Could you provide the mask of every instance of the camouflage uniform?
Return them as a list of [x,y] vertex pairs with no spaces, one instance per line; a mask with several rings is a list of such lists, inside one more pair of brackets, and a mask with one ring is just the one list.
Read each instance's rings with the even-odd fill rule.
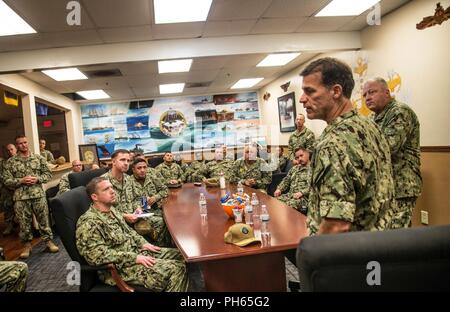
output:
[[180,166],[174,162],[169,165],[164,162],[163,162],[156,167],[157,172],[161,174],[164,179],[164,184],[168,185],[170,180],[178,180],[180,184],[183,180],[183,171]]
[[[154,291],[188,291],[188,279],[186,267],[182,257],[178,250],[169,248],[164,248],[158,253],[141,250],[143,245],[147,243],[145,239],[130,228],[125,222],[118,211],[112,207],[110,213],[103,213],[91,206],[88,211],[78,219],[76,233],[76,242],[78,250],[90,265],[98,266],[110,263],[114,263],[120,275],[125,282],[142,285]],[[137,255],[148,255],[156,258],[156,263],[152,266],[147,268],[140,264],[136,264]],[[101,272],[100,279],[111,286],[115,284],[108,272]]]
[[420,167],[420,125],[417,117],[413,110],[405,104],[393,100],[387,105],[382,112],[377,115],[373,114],[371,116],[375,122],[380,128],[387,140],[390,147],[394,181],[395,183],[395,194],[398,208],[393,218],[393,228],[409,227],[413,211],[417,197],[421,195],[422,181]]
[[[141,206],[140,199],[144,196],[148,197],[151,196],[156,196],[156,201],[151,210],[155,215],[145,219],[141,219],[136,223],[134,227],[138,233],[145,235],[148,233],[143,233],[141,229],[144,228],[149,228],[149,234],[148,234],[150,241],[158,246],[173,246],[172,239],[164,220],[162,212],[162,200],[168,196],[168,188],[163,182],[162,177],[157,173],[155,169],[149,168],[153,170],[147,173],[144,183],[142,184],[133,176],[129,179],[132,187],[132,196],[134,204],[137,207]],[[123,213],[133,213],[133,209],[129,211]],[[139,223],[148,223],[143,225]]]
[[66,173],[62,176],[60,180],[59,185],[58,195],[68,191],[70,191],[70,190],[69,178],[68,177],[70,173],[73,173],[73,171]]
[[[289,206],[305,213],[308,206],[308,198],[310,190],[311,168],[309,164],[305,166],[297,165],[291,168],[291,169],[285,178],[281,182],[277,188],[283,193],[277,198]],[[293,194],[300,192],[304,195],[299,199],[294,199]]]
[[307,128],[305,126],[301,132],[297,130],[290,136],[288,146],[288,158],[292,160],[294,160],[295,156],[294,153],[297,148],[301,147],[306,148],[312,151],[314,150],[315,141],[315,137],[313,132]]
[[194,160],[189,164],[185,163],[182,165],[182,169],[184,173],[183,176],[183,181],[187,183],[194,182],[194,174],[205,164],[201,161]]
[[[45,192],[42,187],[42,184],[47,183],[52,178],[52,174],[47,166],[47,163],[44,158],[36,154],[32,154],[28,157],[22,157],[18,154],[7,160],[6,169],[4,173],[5,183],[8,187],[15,189],[13,199],[15,203],[15,213],[19,221],[20,227],[20,237],[22,241],[26,243],[31,241],[33,236],[31,231],[32,221],[32,214],[34,214],[39,224],[39,231],[44,241],[52,239],[52,232],[49,223],[49,212],[47,204]],[[39,178],[36,184],[28,186],[20,183],[21,178],[29,175]]]
[[244,159],[239,159],[235,161],[232,173],[231,181],[237,183],[240,181],[243,184],[246,179],[250,179],[252,178],[256,180],[256,185],[253,187],[265,192],[268,186],[272,180],[272,173],[269,169],[269,167],[265,161],[261,158],[257,158],[252,164],[247,163]]
[[13,261],[0,261],[0,289],[6,286],[5,289],[6,292],[24,292],[26,287],[26,283],[28,275],[28,269],[27,264],[23,262]]
[[4,220],[7,227],[13,226],[14,214],[14,204],[13,197],[14,191],[7,187],[4,183],[4,172],[7,160],[0,158],[0,207],[4,212]]
[[223,172],[225,178],[228,182],[231,179],[234,161],[226,159],[221,161],[213,160],[205,164],[198,169],[196,173],[194,173],[193,178],[196,181],[201,181],[205,178],[212,179],[219,179],[220,173]]
[[[100,176],[109,180],[112,185],[114,190],[116,194],[116,205],[122,209],[119,210],[123,210],[123,213],[133,213],[135,209],[141,205],[136,206],[132,199],[134,199],[130,176],[124,173],[122,181],[117,180],[112,176],[112,172],[110,169],[109,171]],[[132,211],[130,212],[124,212],[126,211]]]
[[350,231],[371,230],[381,230],[390,228],[393,210],[395,206],[393,182],[389,148],[386,140],[374,123],[367,119],[358,115],[355,109],[340,116],[330,123],[324,130],[316,145],[311,164],[312,172],[311,186],[307,224],[312,234],[316,233],[323,218],[339,219],[351,223]]
[[48,150],[42,150],[41,149],[40,154],[48,163],[55,163],[54,157],[52,153]]

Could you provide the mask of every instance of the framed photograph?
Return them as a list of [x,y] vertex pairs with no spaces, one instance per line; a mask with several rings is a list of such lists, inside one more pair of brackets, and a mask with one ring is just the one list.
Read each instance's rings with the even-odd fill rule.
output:
[[285,95],[278,98],[279,121],[280,127],[280,132],[291,132],[296,129],[295,122],[296,115],[295,100],[295,91]]
[[98,155],[97,144],[86,144],[82,145],[79,145],[79,149],[80,159],[84,164],[95,164],[99,165],[99,159]]

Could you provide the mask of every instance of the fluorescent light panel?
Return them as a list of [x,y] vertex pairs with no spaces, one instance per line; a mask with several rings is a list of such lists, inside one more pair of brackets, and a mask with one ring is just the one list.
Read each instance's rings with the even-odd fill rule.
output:
[[380,0],[334,0],[331,2],[318,13],[315,16],[321,17],[326,16],[355,16],[359,15],[380,1]]
[[245,79],[241,79],[232,86],[231,89],[245,88],[249,88],[252,87],[264,79],[265,78],[247,78]]
[[285,65],[300,55],[302,53],[278,53],[276,54],[270,54],[265,57],[257,66],[258,67],[266,67],[277,66],[281,66]]
[[101,90],[87,90],[85,91],[80,91],[76,92],[77,94],[81,96],[87,100],[92,100],[110,98],[110,97],[105,91]]
[[179,93],[180,93],[183,91],[185,84],[186,83],[176,83],[174,84],[165,84],[159,85],[160,94]]
[[192,63],[192,59],[185,59],[181,60],[176,60],[162,61],[158,61],[158,70],[160,74],[163,73],[184,72],[188,72],[190,69]]
[[57,81],[80,80],[84,79],[88,79],[81,71],[76,68],[66,68],[62,69],[49,70],[45,70],[41,71],[48,76]]
[[190,1],[186,0],[154,0],[155,24],[190,22],[206,21],[212,1],[213,0],[194,0]]
[[23,34],[36,33],[36,31],[26,22],[17,14],[6,4],[1,0],[0,1],[0,36],[5,36]]

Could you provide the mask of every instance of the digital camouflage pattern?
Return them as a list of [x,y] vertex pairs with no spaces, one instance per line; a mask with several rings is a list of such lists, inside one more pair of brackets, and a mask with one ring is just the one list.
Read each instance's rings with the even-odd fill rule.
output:
[[0,158],[0,211],[4,211],[4,221],[7,226],[7,228],[13,225],[14,213],[14,202],[13,200],[14,190],[7,187],[4,183],[4,177],[3,173],[6,165],[7,160]]
[[[112,208],[110,213],[103,213],[97,210],[91,205],[88,211],[78,219],[76,233],[76,242],[78,250],[90,265],[98,266],[110,263],[114,263],[120,275],[125,282],[142,285],[153,291],[188,291],[188,277],[186,267],[181,254],[176,249],[164,248],[158,253],[141,250],[143,245],[147,243],[145,239],[139,235],[126,224],[119,212]],[[149,268],[136,263],[137,255],[148,255],[157,258],[155,264]],[[101,280],[110,285],[114,285],[114,281],[108,272],[99,273]]]
[[[32,240],[32,215],[35,215],[39,225],[39,231],[44,242],[52,238],[52,232],[49,223],[49,213],[46,199],[42,184],[46,183],[51,179],[52,175],[44,158],[36,154],[32,154],[28,157],[22,157],[18,154],[8,159],[4,173],[4,182],[6,186],[15,189],[13,198],[14,202],[14,210],[20,225],[20,231],[19,236],[23,242],[28,242]],[[20,180],[26,176],[33,176],[38,178],[38,183],[29,186],[21,184]]]
[[159,174],[161,174],[164,179],[164,184],[168,185],[170,180],[178,180],[179,184],[183,182],[183,171],[179,165],[175,163],[174,162],[169,165],[164,162],[160,164],[155,168]]
[[204,164],[204,162],[202,161],[193,160],[190,164],[184,163],[182,164],[183,176],[183,181],[187,183],[197,182],[195,181],[194,180],[194,175]]
[[48,150],[42,150],[41,149],[40,154],[48,163],[53,163],[55,162],[53,154]]
[[288,148],[288,158],[292,160],[294,160],[295,156],[294,154],[296,149],[300,147],[302,147],[311,151],[315,150],[314,149],[315,141],[315,137],[314,133],[310,130],[308,128],[304,127],[302,131],[295,130],[295,132],[289,137]]
[[26,284],[28,275],[28,269],[27,264],[23,262],[13,261],[0,261],[0,289],[4,287],[6,292],[24,292],[26,288]]
[[[394,99],[378,114],[372,114],[371,117],[381,130],[387,140],[390,148],[395,188],[395,196],[398,203],[398,209],[393,218],[394,227],[409,227],[416,198],[421,195],[422,181],[420,169],[421,162],[420,155],[420,124],[416,115],[412,109],[405,104],[399,102]],[[408,204],[414,204],[410,207]]]
[[234,161],[227,159],[225,159],[220,161],[214,160],[208,162],[201,166],[193,176],[194,180],[199,182],[203,180],[203,178],[211,179],[215,179],[219,180],[220,173],[223,173],[226,180],[229,181],[231,180],[233,167],[234,165]]
[[68,177],[70,173],[73,173],[73,171],[66,173],[62,176],[60,180],[59,185],[58,195],[68,191],[70,191],[70,190],[69,178]]
[[311,164],[312,172],[312,178],[307,223],[311,233],[316,233],[323,218],[329,218],[343,220],[351,223],[350,231],[375,230],[389,229],[391,225],[392,214],[395,210],[394,189],[389,148],[386,140],[380,131],[373,122],[359,115],[355,109],[338,117],[326,127],[316,145]]
[[[311,172],[311,168],[309,164],[305,166],[297,165],[291,168],[291,169],[285,178],[281,182],[277,188],[283,193],[277,198],[289,206],[301,211],[302,207],[308,208],[308,200],[310,189]],[[299,199],[295,199],[292,194],[300,192],[304,195]]]
[[133,191],[131,183],[131,177],[124,173],[123,175],[122,182],[114,178],[110,169],[109,171],[100,176],[109,180],[112,185],[116,195],[116,208],[119,209],[123,213],[132,213],[141,205],[136,205],[134,201]]
[[233,167],[231,181],[235,183],[241,182],[243,184],[246,179],[250,179],[252,178],[256,180],[256,184],[253,188],[259,189],[265,192],[268,186],[272,180],[272,173],[269,168],[266,162],[262,158],[257,157],[253,163],[247,163],[244,159],[240,159],[236,160]]
[[[168,196],[168,187],[163,183],[162,178],[152,167],[153,172],[148,172],[143,184],[133,176],[129,179],[132,186],[133,198],[134,205],[140,207],[141,203],[140,201],[143,196],[150,197],[155,196],[157,201],[152,206],[150,211],[156,214],[151,217],[139,220],[134,226],[135,230],[142,235],[148,235],[151,242],[158,246],[173,246],[172,239],[164,220],[162,210],[162,200]],[[133,213],[133,211],[128,211],[128,213]]]

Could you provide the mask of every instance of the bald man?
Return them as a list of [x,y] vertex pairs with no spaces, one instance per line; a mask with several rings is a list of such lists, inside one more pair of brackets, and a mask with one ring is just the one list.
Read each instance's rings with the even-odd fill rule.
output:
[[82,163],[78,160],[74,160],[72,163],[72,169],[71,171],[64,174],[61,178],[59,184],[59,188],[58,195],[63,193],[69,191],[70,189],[69,179],[68,178],[69,174],[74,173],[81,172],[83,168],[82,165]]
[[397,210],[394,214],[392,228],[398,228],[409,227],[411,223],[411,219],[417,198],[421,194],[422,182],[420,167],[420,124],[416,115],[410,107],[397,101],[391,96],[390,91],[386,82],[383,78],[375,78],[366,82],[363,87],[363,94],[367,106],[373,113],[371,117],[383,133],[388,142],[390,148],[395,188],[395,196],[397,203]]

